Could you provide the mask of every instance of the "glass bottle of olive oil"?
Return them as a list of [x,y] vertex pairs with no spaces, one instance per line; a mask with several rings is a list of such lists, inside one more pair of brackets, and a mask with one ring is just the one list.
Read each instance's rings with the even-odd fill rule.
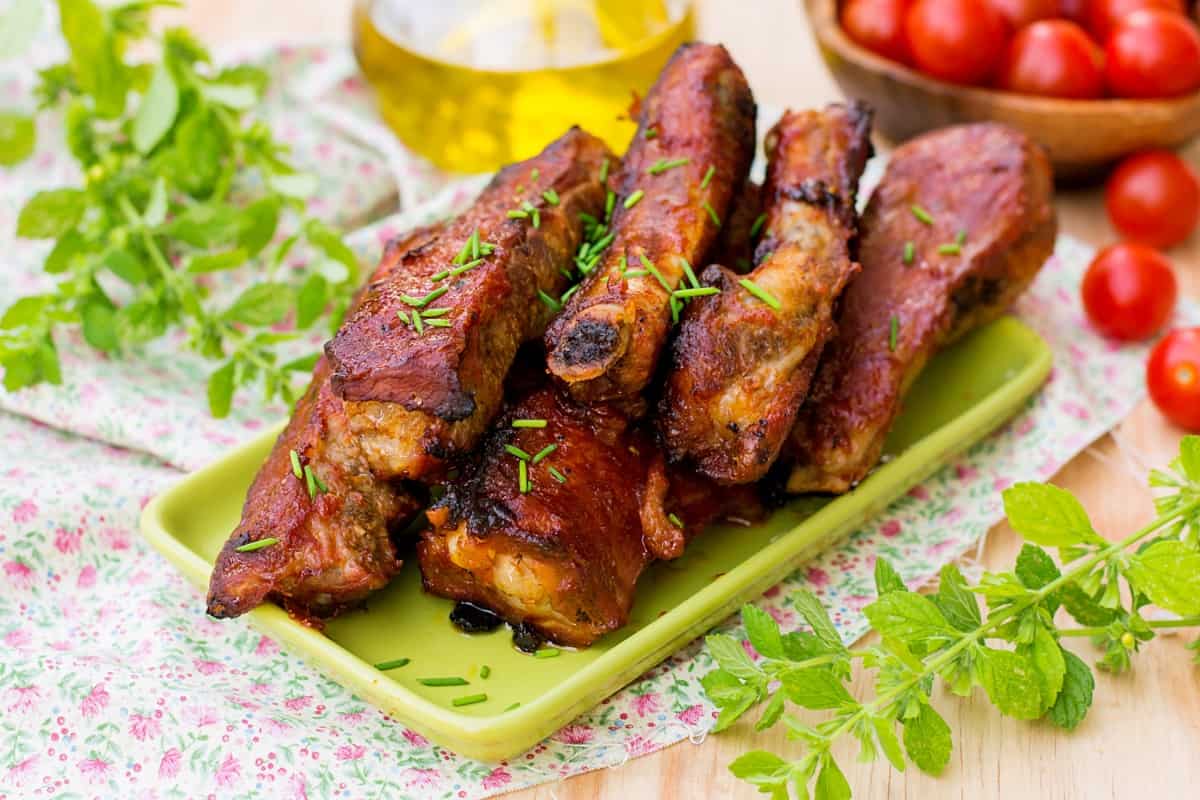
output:
[[445,169],[467,172],[491,171],[503,164],[531,156],[574,123],[622,149],[635,128],[626,115],[634,93],[644,94],[674,50],[695,35],[691,0],[356,0],[353,20],[355,53],[364,72],[375,88],[383,116],[407,146]]

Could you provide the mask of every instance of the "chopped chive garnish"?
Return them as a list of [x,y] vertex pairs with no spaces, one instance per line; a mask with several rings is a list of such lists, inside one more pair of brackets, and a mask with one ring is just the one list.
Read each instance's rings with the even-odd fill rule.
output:
[[557,449],[558,445],[555,444],[548,445],[533,456],[532,461],[533,464],[537,464]]
[[608,190],[606,196],[604,218],[606,220],[610,219],[615,205],[616,195],[612,190]]
[[[483,262],[482,258],[475,259],[453,269],[450,270],[445,274],[449,277],[456,277],[465,273],[473,269]],[[433,280],[438,281],[438,279],[436,275]]]
[[647,128],[644,135],[646,139],[653,139],[657,137],[658,133],[657,129],[654,126]]
[[653,263],[646,257],[644,253],[640,253],[639,258],[642,264],[648,272],[656,278],[656,279],[668,293],[674,291]]
[[517,709],[521,705],[520,702],[515,702],[510,705],[504,709],[504,712],[508,712]]
[[433,318],[442,317],[450,313],[453,309],[446,307],[435,308],[420,312],[422,317],[427,321]]
[[450,275],[451,270],[447,269],[434,274],[430,279],[434,282],[438,282],[444,279]]
[[398,310],[397,313],[398,318],[407,326],[411,326],[412,324],[410,319],[408,313],[403,310]]
[[490,666],[486,665],[482,665],[479,670],[479,675],[481,679],[487,679],[491,673]]
[[424,330],[423,320],[419,312],[414,311],[411,316],[414,329],[419,336],[423,336]]
[[527,461],[531,458],[530,454],[515,445],[507,444],[505,446],[505,451],[523,461]]
[[400,658],[397,659],[381,662],[374,665],[377,670],[386,671],[403,667],[409,664],[411,660],[408,658]]
[[590,251],[593,256],[601,252],[611,244],[615,237],[615,232],[613,233],[609,233],[592,244]]
[[280,541],[274,537],[268,537],[266,538],[250,542],[237,547],[235,551],[241,553],[245,553],[252,552],[272,546]]
[[560,302],[565,305],[569,298],[579,290],[582,284],[576,284],[566,291],[560,298]]
[[752,224],[749,233],[751,238],[757,236],[759,232],[765,224],[767,217],[765,213],[764,213],[757,216]]
[[441,687],[469,685],[469,681],[457,676],[445,677],[424,678],[418,679],[418,683],[425,686],[432,687]]
[[637,204],[644,195],[644,191],[640,189],[633,191],[624,201],[622,206],[628,210]]
[[700,284],[689,262],[684,257],[680,256],[679,259],[684,271],[686,278],[693,288],[700,288]]
[[482,693],[453,698],[452,705],[456,707],[466,706],[485,702],[488,698],[487,694]]
[[639,270],[626,270],[622,273],[622,277],[625,279],[635,278],[648,276],[650,274],[647,270],[641,269]]
[[303,474],[302,467],[298,453],[294,449],[289,451],[289,453],[292,469],[294,476],[299,479],[303,478]]
[[683,302],[673,295],[669,299],[669,307],[672,319],[672,324],[678,324],[680,317],[680,313],[683,307]]
[[747,278],[739,279],[740,285],[753,295],[776,311],[780,309],[781,305],[780,301],[769,292],[758,285],[753,281]]
[[511,428],[522,429],[540,429],[547,427],[547,420],[543,419],[514,419],[511,424]]
[[507,217],[511,219],[523,219],[528,218],[529,214],[527,212],[517,209],[512,209],[507,211]]
[[543,199],[549,204],[553,206],[558,206],[560,199],[556,191],[552,188],[543,191],[542,195]]
[[518,487],[521,494],[526,494],[530,491],[530,487],[527,462],[524,460],[518,461]]
[[907,241],[904,246],[903,255],[903,262],[907,265],[912,264],[915,258],[915,244],[911,241]]
[[764,253],[760,259],[759,258],[760,263],[765,262],[771,258],[774,252],[769,250]]
[[955,243],[961,246],[961,245],[965,244],[968,235],[966,229],[961,229],[956,233]]
[[434,319],[426,319],[425,322],[426,325],[434,327],[447,328],[451,327],[453,323],[449,320],[445,319],[436,318]]
[[925,225],[934,225],[934,220],[931,214],[921,206],[917,204],[913,204],[910,206],[913,216]]
[[542,648],[534,652],[534,657],[540,659],[546,659],[558,657],[561,653],[560,650],[553,648]]
[[685,527],[683,521],[674,513],[670,513],[668,516],[668,520],[675,526],[681,529]]
[[719,294],[719,289],[715,287],[699,287],[697,288],[689,288],[676,290],[672,295],[677,298],[684,299],[697,297],[708,296]]
[[956,255],[961,254],[962,250],[960,245],[956,243],[945,243],[938,246],[937,252],[942,255]]
[[690,159],[685,157],[667,160],[665,159],[660,159],[645,171],[651,175],[657,175],[674,168],[688,164]]
[[702,202],[702,207],[706,211],[710,218],[717,227],[721,227],[721,222],[717,214],[709,202],[706,200]]
[[443,286],[432,291],[423,297],[414,297],[406,294],[401,296],[401,300],[409,306],[417,308],[423,308],[431,302],[445,294],[449,289],[449,287]]
[[316,472],[309,467],[307,469],[311,472],[311,473],[318,490],[323,493],[328,493],[329,490],[327,486]]
[[538,293],[539,297],[545,305],[549,307],[551,311],[559,311],[562,307],[561,303],[555,298],[539,288]]
[[702,189],[706,189],[715,173],[715,167],[711,164],[706,171],[701,182],[700,187]]
[[308,494],[311,500],[315,499],[317,492],[317,487],[313,472],[310,467],[305,466],[304,471],[304,477]]
[[530,182],[537,182],[539,175],[539,171],[537,167],[534,167],[530,174]]
[[469,241],[471,248],[470,259],[479,259],[481,252],[481,247],[478,228],[475,228],[472,233]]
[[453,260],[453,264],[460,264],[466,261],[471,251],[471,245],[472,239],[476,237],[476,232],[473,232],[471,236],[466,240],[458,253]]
[[610,163],[608,158],[605,158],[602,163],[599,175],[599,180],[603,183],[607,181]]
[[889,351],[894,352],[897,346],[899,330],[899,320],[897,316],[891,315],[889,322]]
[[562,474],[559,470],[552,466],[548,466],[548,472],[560,483],[566,484],[567,480],[566,476]]

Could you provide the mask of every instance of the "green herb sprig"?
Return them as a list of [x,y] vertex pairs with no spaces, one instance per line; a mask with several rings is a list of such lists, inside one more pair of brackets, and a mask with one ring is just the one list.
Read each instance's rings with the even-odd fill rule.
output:
[[[84,176],[81,185],[38,192],[21,209],[16,232],[22,238],[55,240],[43,267],[57,282],[51,291],[21,298],[0,315],[0,359],[7,391],[43,383],[62,383],[54,332],[77,325],[90,347],[118,356],[180,328],[188,333],[188,348],[221,364],[208,380],[208,400],[213,416],[226,416],[237,388],[261,381],[266,398],[296,399],[296,374],[310,371],[317,354],[284,362],[279,346],[320,322],[335,330],[359,281],[357,259],[335,230],[304,213],[304,199],[317,189],[315,180],[290,164],[286,147],[248,113],[262,101],[268,76],[254,66],[215,67],[206,49],[183,28],[151,32],[150,15],[155,8],[178,4],[155,0],[101,6],[90,0],[58,0],[62,31],[70,51],[69,61],[41,70],[36,91],[40,109],[62,108],[66,141]],[[15,164],[34,151],[33,119],[5,111],[0,129],[0,163]],[[209,273],[254,269],[255,281],[230,302],[209,295]],[[285,258],[303,240],[318,254],[304,270],[285,267]],[[275,327],[291,315],[295,323],[282,332]],[[133,52],[151,54],[148,61],[132,61]]]
[[[730,764],[730,771],[777,799],[790,797],[842,800],[851,796],[851,789],[831,750],[835,742],[848,735],[859,740],[861,761],[883,756],[902,772],[908,760],[927,773],[939,774],[951,760],[952,729],[930,702],[933,684],[939,677],[949,690],[964,697],[980,686],[1000,712],[1022,720],[1045,719],[1069,731],[1080,724],[1092,703],[1095,681],[1089,665],[1059,643],[1063,637],[1088,636],[1104,652],[1097,666],[1115,673],[1129,668],[1132,655],[1160,629],[1200,626],[1200,436],[1184,437],[1180,455],[1168,471],[1153,471],[1149,484],[1159,491],[1156,520],[1112,544],[1095,531],[1082,505],[1069,492],[1048,484],[1022,483],[1007,489],[1002,496],[1009,523],[1026,540],[1012,571],[986,574],[977,585],[970,585],[955,565],[944,566],[935,595],[911,592],[887,561],[878,559],[874,576],[879,598],[863,610],[882,642],[875,646],[847,649],[817,598],[807,591],[796,595],[795,605],[812,630],[783,633],[770,615],[751,605],[741,611],[750,643],[762,658],[753,661],[736,638],[721,633],[706,637],[708,649],[720,667],[703,678],[705,693],[720,710],[715,730],[725,729],[755,706],[766,703],[755,729],[763,730],[783,721],[790,739],[804,743],[798,755],[786,758],[765,751],[748,752]],[[854,660],[875,673],[873,696],[859,700],[847,688]],[[788,703],[830,714],[812,726],[785,711]],[[1176,619],[1151,620],[1141,613],[1149,603],[1180,616]],[[1059,627],[1054,618],[1061,609],[1081,627]],[[1057,548],[1058,564],[1045,548]]]

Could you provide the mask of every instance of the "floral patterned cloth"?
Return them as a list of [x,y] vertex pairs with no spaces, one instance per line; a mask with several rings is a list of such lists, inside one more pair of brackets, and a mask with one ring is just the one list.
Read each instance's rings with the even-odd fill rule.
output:
[[[230,418],[216,421],[207,414],[203,385],[207,367],[168,342],[114,361],[101,358],[70,336],[60,339],[66,383],[0,396],[0,667],[0,797],[481,797],[616,764],[687,738],[703,739],[715,716],[697,681],[713,665],[695,642],[524,755],[496,765],[461,758],[397,724],[239,620],[218,623],[203,615],[203,597],[135,534],[139,511],[151,495],[282,415],[242,394]],[[822,597],[847,642],[863,634],[874,558],[883,553],[916,585],[977,541],[1001,515],[997,492],[1014,481],[1046,478],[1128,412],[1142,392],[1142,347],[1114,348],[1089,332],[1077,303],[1077,283],[1090,253],[1066,238],[1017,312],[1054,346],[1057,368],[1046,386],[1014,421],[910,492],[869,525],[768,592],[759,603],[787,629],[800,624],[791,602],[792,589],[806,586]],[[451,182],[409,156],[381,130],[346,52],[309,46],[257,53],[276,75],[276,90],[264,111],[324,181],[317,210],[346,227],[365,225],[353,238],[367,259],[377,257],[382,242],[400,229],[458,208],[481,185],[478,179]],[[1,306],[40,286],[45,244],[13,241],[16,210],[33,189],[73,179],[52,123],[44,123],[34,163],[0,174]],[[28,79],[18,75],[0,84],[4,105],[27,103]],[[399,197],[402,213],[377,220]],[[1200,318],[1190,305],[1179,312],[1191,321]],[[722,628],[738,635],[733,619]]]

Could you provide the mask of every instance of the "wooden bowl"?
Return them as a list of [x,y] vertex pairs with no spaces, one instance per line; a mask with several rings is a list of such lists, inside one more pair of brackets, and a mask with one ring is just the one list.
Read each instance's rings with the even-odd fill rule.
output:
[[954,124],[990,120],[1008,124],[1021,130],[1046,148],[1059,179],[1081,180],[1097,176],[1112,162],[1131,152],[1149,148],[1178,148],[1200,133],[1200,92],[1184,97],[1159,100],[1067,100],[1039,97],[946,83],[878,55],[854,43],[839,26],[837,0],[804,0],[816,42],[835,80],[846,95],[866,101],[874,108],[876,129],[897,143],[932,129]]

